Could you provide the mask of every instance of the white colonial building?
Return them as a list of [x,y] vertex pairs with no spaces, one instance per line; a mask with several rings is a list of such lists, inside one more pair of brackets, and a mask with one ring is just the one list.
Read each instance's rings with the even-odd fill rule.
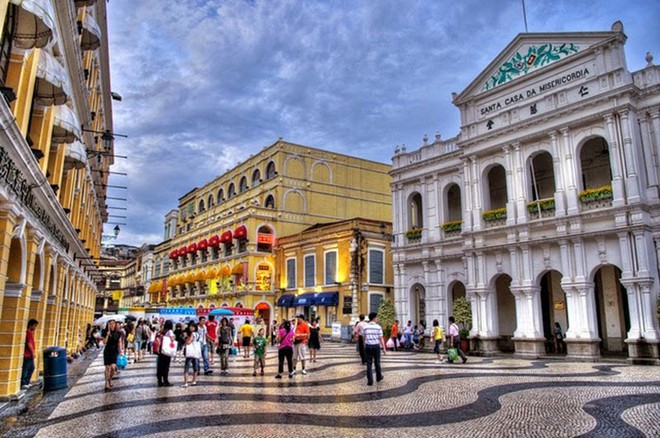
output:
[[567,356],[596,360],[602,354],[625,354],[634,362],[658,363],[659,330],[655,312],[659,289],[660,219],[660,70],[647,54],[648,65],[638,72],[628,72],[624,51],[626,37],[619,21],[607,32],[551,33],[519,34],[465,90],[452,98],[461,113],[461,130],[456,138],[424,143],[418,151],[394,150],[393,167],[395,302],[399,320],[439,320],[445,327],[455,298],[464,295],[471,301],[473,322],[471,329],[472,348],[483,355],[509,351],[528,356],[544,355],[544,340],[551,338],[555,321],[566,331]]

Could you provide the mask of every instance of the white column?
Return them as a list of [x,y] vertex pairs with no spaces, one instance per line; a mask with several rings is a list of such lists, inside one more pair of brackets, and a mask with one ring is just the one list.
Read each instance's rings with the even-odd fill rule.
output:
[[564,186],[565,185],[564,178],[564,173],[562,169],[562,156],[561,149],[558,144],[558,140],[556,131],[549,132],[553,156],[554,173],[555,173],[556,190],[554,195],[555,199],[555,211],[556,216],[566,216],[566,196]]
[[[447,298],[448,293],[445,276],[444,268],[442,262],[438,259],[434,261],[435,265],[436,275],[435,300],[431,315],[429,316],[433,319],[437,319],[444,326],[444,321],[446,321],[449,315],[447,314],[449,310],[447,305],[449,301]],[[427,325],[430,326],[430,325],[427,320]]]
[[628,203],[635,203],[641,201],[641,191],[638,170],[638,165],[639,161],[637,155],[636,146],[632,139],[630,123],[630,113],[627,109],[619,112],[622,138],[622,147],[624,154],[625,160],[626,178],[625,182],[628,196],[627,197]]
[[[506,205],[507,217],[506,221],[507,225],[513,225],[516,223],[515,200],[515,195],[516,189],[514,179],[514,173],[515,173],[513,161],[510,151],[509,145],[502,148],[504,155],[504,164],[506,179],[506,183],[507,201]],[[490,209],[494,208],[491,204]]]
[[612,174],[613,202],[613,207],[625,205],[625,201],[626,193],[622,173],[623,162],[614,121],[614,117],[611,113],[605,116],[608,138],[608,142],[610,150],[610,163]]
[[482,227],[482,220],[481,216],[483,207],[482,200],[481,180],[475,156],[470,156],[472,181],[473,207],[472,213],[473,221],[473,231],[479,231]]
[[481,297],[481,311],[483,316],[482,329],[480,333],[481,336],[490,337],[494,337],[499,336],[498,316],[497,312],[496,293],[491,290],[484,290],[479,293]]
[[463,208],[464,213],[462,219],[463,220],[462,231],[472,231],[473,225],[472,211],[473,209],[473,201],[470,169],[467,160],[463,159],[462,163],[462,167],[459,171],[463,180],[463,186],[461,189]]
[[568,214],[575,214],[579,212],[578,203],[578,188],[576,182],[576,170],[573,157],[573,146],[570,137],[570,130],[567,128],[560,129],[562,137],[562,141],[564,152],[564,164],[567,187],[566,193],[567,201],[567,208]]
[[510,288],[511,292],[514,297],[515,301],[516,327],[513,333],[513,337],[517,338],[521,338],[526,337],[527,331],[527,322],[528,318],[527,305],[525,295],[520,288],[516,287],[517,288]]
[[645,112],[638,116],[639,121],[641,145],[642,151],[644,155],[644,160],[645,164],[644,168],[648,186],[646,189],[646,195],[647,199],[657,201],[659,197],[658,188],[657,168],[658,158],[656,151],[651,140],[649,120]]
[[527,289],[528,290],[527,294],[530,311],[530,320],[532,324],[530,328],[531,329],[530,336],[534,338],[543,338],[543,320],[541,298],[540,293],[542,292],[540,287],[535,286]]
[[660,171],[660,107],[655,107],[648,110],[651,118],[651,123],[653,127],[653,141],[649,141],[649,147],[654,144],[654,154],[656,157],[656,167],[653,169],[656,173]]
[[513,164],[513,174],[514,182],[512,190],[514,190],[516,202],[516,223],[523,223],[527,222],[527,210],[526,206],[527,202],[526,195],[526,189],[527,185],[526,182],[525,167],[523,164],[521,145],[518,141],[512,146],[514,147]]

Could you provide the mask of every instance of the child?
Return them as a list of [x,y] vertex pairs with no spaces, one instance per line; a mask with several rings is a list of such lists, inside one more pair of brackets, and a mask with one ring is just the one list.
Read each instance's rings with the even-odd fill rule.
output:
[[257,336],[253,339],[254,349],[254,370],[252,375],[255,376],[257,375],[257,368],[260,364],[261,371],[261,375],[264,375],[265,360],[267,339],[264,336],[264,328],[259,328]]

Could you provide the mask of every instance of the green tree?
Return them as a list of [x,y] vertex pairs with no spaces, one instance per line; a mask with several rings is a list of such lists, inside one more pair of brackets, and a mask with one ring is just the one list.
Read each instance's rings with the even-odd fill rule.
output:
[[460,297],[453,301],[452,314],[457,322],[461,328],[460,333],[462,339],[467,337],[472,326],[472,322],[471,305],[469,301],[464,297]]
[[389,334],[392,326],[396,318],[395,308],[393,302],[388,299],[384,299],[380,304],[378,311],[379,322],[383,330],[385,337],[389,339]]

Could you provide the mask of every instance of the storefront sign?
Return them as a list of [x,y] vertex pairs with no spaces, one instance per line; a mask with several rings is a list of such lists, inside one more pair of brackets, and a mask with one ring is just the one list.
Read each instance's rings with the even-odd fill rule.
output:
[[255,289],[261,291],[271,291],[271,282],[272,274],[270,265],[263,263],[257,266],[256,279]]
[[257,242],[265,244],[272,245],[273,241],[273,235],[271,234],[261,234],[261,233],[257,235]]
[[565,302],[563,301],[555,301],[553,306],[555,310],[564,310],[565,308]]
[[590,70],[585,66],[581,66],[574,70],[566,73],[561,73],[552,79],[537,83],[530,87],[525,89],[513,92],[504,98],[483,106],[479,110],[481,117],[486,116],[515,104],[552,90],[560,86],[589,77],[591,74]]

